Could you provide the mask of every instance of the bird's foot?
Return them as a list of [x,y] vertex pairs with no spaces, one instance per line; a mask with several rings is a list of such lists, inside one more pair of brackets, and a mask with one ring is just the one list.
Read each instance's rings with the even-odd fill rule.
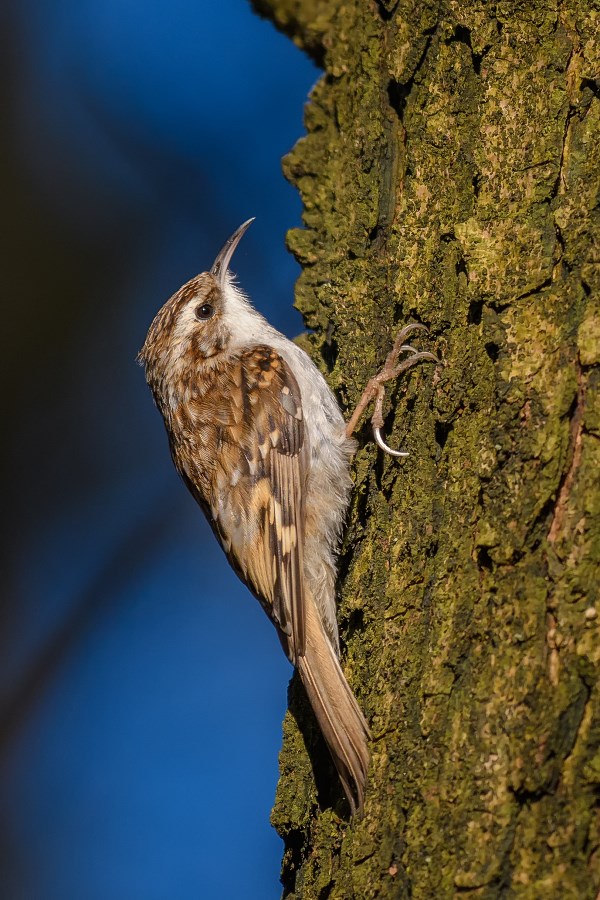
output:
[[[403,327],[397,336],[392,349],[388,355],[384,365],[380,371],[370,379],[346,427],[346,436],[350,437],[353,433],[363,412],[370,402],[375,398],[375,407],[371,422],[375,441],[384,452],[397,457],[409,456],[408,452],[395,450],[389,447],[380,433],[384,423],[383,416],[383,402],[385,394],[385,382],[396,378],[416,364],[423,361],[431,361],[439,364],[440,360],[432,353],[427,351],[418,351],[410,345],[403,342],[412,331],[420,330],[427,331],[426,326],[416,323],[412,323]],[[412,354],[399,362],[399,358],[406,352]]]

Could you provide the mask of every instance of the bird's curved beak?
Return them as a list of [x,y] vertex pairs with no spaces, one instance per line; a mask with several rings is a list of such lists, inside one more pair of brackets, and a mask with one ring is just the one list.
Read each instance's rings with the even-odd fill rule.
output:
[[209,272],[218,280],[220,288],[224,289],[226,276],[232,256],[241,239],[251,224],[254,220],[254,216],[242,224],[227,241],[217,256]]

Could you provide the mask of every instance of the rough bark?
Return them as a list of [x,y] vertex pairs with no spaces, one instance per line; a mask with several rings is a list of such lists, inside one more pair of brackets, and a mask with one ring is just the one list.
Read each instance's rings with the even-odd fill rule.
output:
[[289,232],[289,246],[303,266],[295,300],[313,334],[305,341],[349,409],[368,377],[381,364],[401,323],[419,320],[431,330],[421,346],[437,350],[444,367],[423,367],[387,395],[386,430],[390,443],[412,451],[405,462],[381,457],[363,428],[355,466],[356,486],[341,563],[339,618],[344,646],[344,668],[373,729],[372,760],[364,819],[349,820],[297,683],[292,684],[273,822],[285,840],[284,896],[301,898],[524,898],[595,898],[600,888],[600,705],[598,697],[600,536],[600,9],[585,0],[503,2],[414,0],[255,0],[255,5],[323,65],[325,73],[312,92],[305,116],[307,133],[284,162],[285,173],[303,195],[305,228]]

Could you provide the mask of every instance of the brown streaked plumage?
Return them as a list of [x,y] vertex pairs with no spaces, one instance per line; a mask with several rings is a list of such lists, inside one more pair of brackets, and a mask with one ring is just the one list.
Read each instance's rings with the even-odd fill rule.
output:
[[306,470],[304,431],[300,394],[297,383],[279,355],[270,347],[257,345],[229,359],[226,366],[218,365],[207,371],[202,393],[193,392],[188,403],[174,411],[169,434],[173,459],[194,494],[208,511],[215,531],[234,569],[255,593],[277,626],[287,654],[293,662],[304,652],[304,622],[302,596],[302,567],[304,508],[302,473]]
[[[349,463],[354,447],[335,398],[307,354],[268,324],[231,280],[229,260],[251,220],[234,232],[211,268],[184,285],[156,315],[139,356],[168,433],[173,460],[184,481],[205,512],[235,571],[254,593],[273,622],[288,658],[298,669],[353,812],[363,808],[368,762],[369,728],[341,669],[335,600],[336,554],[350,492]],[[360,407],[376,397],[379,416],[385,381],[429,354],[419,354],[401,343],[410,326],[400,335],[381,375],[370,381]],[[399,366],[396,357],[406,349],[414,355]]]

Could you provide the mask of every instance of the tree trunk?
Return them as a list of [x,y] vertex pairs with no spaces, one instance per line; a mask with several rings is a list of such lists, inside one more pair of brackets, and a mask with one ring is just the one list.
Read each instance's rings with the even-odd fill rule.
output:
[[307,132],[284,162],[285,173],[303,195],[305,229],[289,232],[289,246],[303,266],[295,300],[313,334],[305,340],[348,410],[383,360],[401,324],[418,320],[431,330],[418,343],[439,353],[443,366],[420,366],[387,393],[385,434],[390,445],[411,451],[406,461],[381,456],[363,425],[355,466],[356,484],[340,566],[339,616],[345,672],[373,729],[372,758],[364,818],[344,819],[339,789],[298,684],[292,684],[273,822],[285,840],[284,896],[300,898],[500,898],[596,898],[600,887],[600,705],[598,696],[600,573],[600,6],[585,0],[446,1],[426,0],[254,0],[256,6],[318,60],[325,70],[306,107]]

